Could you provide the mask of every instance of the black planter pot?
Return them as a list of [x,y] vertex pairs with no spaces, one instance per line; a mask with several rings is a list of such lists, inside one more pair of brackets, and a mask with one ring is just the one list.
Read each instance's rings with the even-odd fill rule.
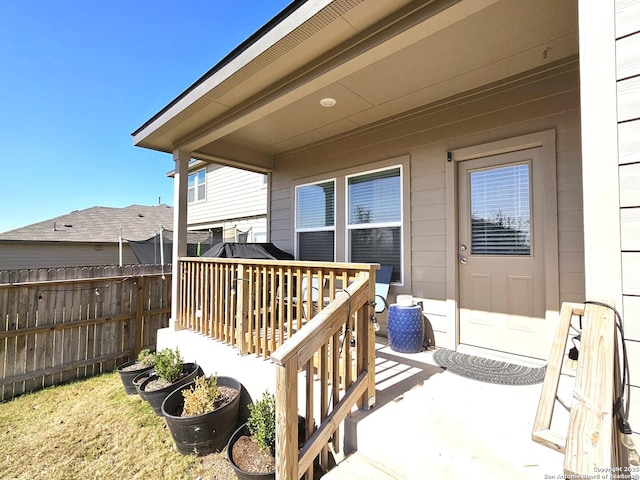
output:
[[151,369],[145,371],[136,376],[133,380],[132,383],[135,389],[137,394],[142,398],[142,396],[140,393],[140,387],[141,385],[146,379],[155,374],[153,367],[151,367]]
[[153,369],[153,366],[149,367],[144,367],[139,369],[133,370],[123,370],[126,368],[137,363],[137,360],[133,360],[122,364],[117,367],[117,370],[124,387],[125,391],[127,395],[132,395],[137,393],[136,387],[133,383],[134,378],[145,372],[147,372]]
[[[275,480],[275,471],[266,473],[257,473],[245,471],[237,466],[233,460],[232,456],[233,446],[240,437],[245,436],[250,436],[248,427],[248,423],[244,423],[232,434],[227,445],[227,458],[239,480]],[[303,446],[305,439],[305,428],[306,420],[304,416],[298,415],[298,431],[299,449]],[[314,430],[315,428],[315,421],[314,423]]]
[[217,381],[218,386],[223,386],[237,389],[237,394],[232,401],[214,411],[199,415],[183,417],[181,416],[184,405],[183,391],[194,386],[196,382],[190,382],[176,389],[165,398],[161,409],[178,450],[183,454],[195,454],[199,456],[222,450],[226,445],[237,424],[242,385],[239,381],[231,377],[218,376]]
[[157,374],[154,374],[142,382],[139,391],[140,396],[150,404],[153,410],[157,415],[162,416],[162,403],[169,394],[175,389],[192,381],[198,376],[204,375],[204,373],[201,367],[195,363],[184,363],[182,372],[184,373],[180,379],[168,386],[158,390],[146,391],[145,388],[150,382],[159,378]]
[[227,445],[227,457],[236,475],[239,480],[275,480],[275,471],[266,473],[255,473],[246,471],[238,467],[233,461],[232,454],[233,447],[239,438],[245,435],[249,436],[248,424],[246,423],[238,428],[231,436]]

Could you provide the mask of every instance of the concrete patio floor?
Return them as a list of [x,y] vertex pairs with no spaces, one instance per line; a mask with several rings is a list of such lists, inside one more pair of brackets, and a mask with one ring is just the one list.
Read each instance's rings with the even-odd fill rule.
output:
[[[376,340],[376,405],[370,412],[356,411],[344,422],[345,442],[343,452],[357,451],[353,456],[336,455],[337,466],[325,478],[375,479],[522,479],[531,480],[560,478],[563,471],[563,455],[531,441],[531,432],[543,384],[527,386],[508,386],[485,383],[460,377],[437,366],[433,360],[433,351],[427,351],[415,354],[400,354],[389,348],[384,337]],[[259,398],[265,389],[275,393],[275,367],[270,361],[253,356],[239,356],[236,350],[219,342],[186,330],[175,332],[165,329],[158,333],[158,348],[179,347],[185,361],[198,361],[206,373],[233,376],[241,381],[253,399]],[[559,417],[562,426],[563,409],[555,408],[554,421]],[[300,392],[304,396],[304,383],[300,382]]]
[[[542,384],[527,386],[510,386],[491,384],[463,378],[435,365],[432,350],[415,354],[403,354],[395,352],[388,347],[385,339],[378,339],[376,366],[377,403],[374,411],[354,413],[350,421],[357,425],[355,438],[358,454],[386,473],[378,478],[424,479],[532,479],[559,478],[563,471],[564,455],[531,441],[531,433],[540,395]],[[553,421],[561,425],[566,412],[556,408]],[[343,478],[359,478],[353,475]]]

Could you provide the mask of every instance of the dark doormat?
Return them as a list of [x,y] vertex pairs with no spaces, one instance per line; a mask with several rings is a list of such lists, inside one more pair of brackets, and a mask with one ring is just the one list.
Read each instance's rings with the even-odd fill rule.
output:
[[530,385],[543,382],[546,371],[546,366],[540,367],[529,367],[462,353],[446,349],[436,349],[433,355],[434,361],[440,366],[451,372],[464,377],[484,382],[507,385]]

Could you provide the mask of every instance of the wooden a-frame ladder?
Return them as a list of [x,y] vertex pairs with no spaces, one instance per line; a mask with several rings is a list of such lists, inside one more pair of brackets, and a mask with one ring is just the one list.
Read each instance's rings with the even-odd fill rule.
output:
[[[552,346],[532,434],[532,440],[565,454],[564,467],[565,474],[579,477],[594,478],[598,473],[622,466],[622,448],[617,435],[616,420],[613,414],[613,406],[620,393],[619,368],[617,361],[616,320],[613,309],[597,304],[580,304],[564,303],[561,308],[559,325]],[[566,437],[550,429],[567,342],[570,333],[571,321],[574,316],[583,316],[579,356]]]

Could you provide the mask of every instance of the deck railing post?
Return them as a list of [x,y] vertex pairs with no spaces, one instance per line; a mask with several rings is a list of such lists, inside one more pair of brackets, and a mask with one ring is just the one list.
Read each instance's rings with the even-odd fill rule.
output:
[[276,480],[298,480],[298,440],[297,436],[298,406],[298,383],[296,358],[276,367]]
[[357,315],[356,334],[356,377],[362,372],[367,370],[367,388],[363,396],[358,402],[358,409],[368,410],[375,405],[375,354],[375,334],[371,317],[373,313],[375,302],[375,270],[372,266],[371,271],[358,274],[368,280],[368,292],[369,302],[361,307]]
[[[172,288],[172,300],[170,304],[171,305],[172,313],[169,320],[169,327],[174,331],[182,330],[186,328],[185,316],[187,311],[186,306],[186,298],[189,286],[187,279],[187,262],[184,260],[178,260],[178,268],[173,270],[173,271],[177,272],[176,287],[176,297],[173,296],[173,285]],[[172,286],[174,281],[172,277]]]
[[248,331],[248,324],[249,320],[248,316],[249,304],[249,290],[245,275],[245,266],[241,263],[237,268],[237,272],[236,276],[232,281],[231,288],[236,290],[237,313],[236,318],[236,344],[241,354],[248,353],[248,348],[246,336],[246,332]]
[[375,315],[375,300],[376,302],[375,283],[377,266],[371,266],[369,273],[369,304],[366,309],[365,324],[365,328],[367,339],[367,351],[364,353],[367,360],[368,384],[366,401],[363,406],[367,411],[375,405],[376,398],[375,375],[375,331],[372,317]]

